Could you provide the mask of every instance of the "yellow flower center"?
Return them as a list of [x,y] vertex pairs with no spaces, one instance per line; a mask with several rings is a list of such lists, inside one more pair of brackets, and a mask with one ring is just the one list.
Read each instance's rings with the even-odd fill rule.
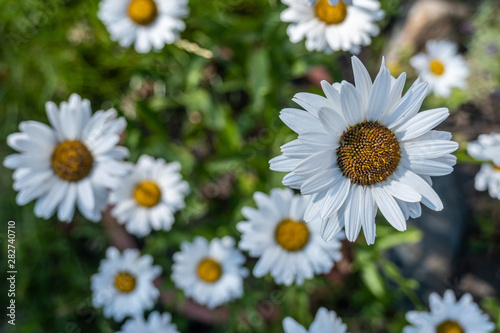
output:
[[132,0],[129,5],[128,10],[129,17],[136,23],[140,25],[149,25],[157,18],[158,14],[157,6],[154,0]]
[[429,70],[435,75],[440,76],[444,73],[445,69],[445,68],[444,64],[440,61],[436,59],[434,59],[430,62],[429,66]]
[[64,141],[57,146],[54,151],[51,158],[51,165],[54,172],[61,179],[71,182],[76,182],[88,176],[93,167],[93,156],[86,146],[81,141]]
[[345,19],[347,15],[347,6],[341,1],[335,6],[330,5],[329,0],[318,0],[315,5],[315,10],[317,18],[329,25],[342,23]]
[[497,171],[500,171],[500,166],[498,166],[494,164],[493,165],[493,169]]
[[161,191],[159,187],[155,183],[151,181],[143,181],[136,186],[134,190],[134,198],[139,205],[150,208],[151,207],[156,206],[159,202],[161,198]]
[[288,218],[281,221],[278,225],[275,231],[275,237],[276,241],[281,247],[290,252],[295,252],[300,250],[305,247],[309,240],[309,230],[304,222],[299,222]]
[[204,281],[209,283],[213,283],[217,281],[221,277],[222,273],[222,268],[220,264],[216,261],[210,258],[203,258],[198,265],[197,271],[200,278]]
[[114,280],[114,284],[115,286],[120,292],[125,293],[129,293],[135,289],[136,285],[136,279],[134,276],[127,272],[120,272],[115,276]]
[[353,183],[361,185],[372,185],[385,180],[395,171],[399,163],[401,156],[401,149],[394,133],[386,127],[377,122],[365,121],[354,126],[349,127],[342,135],[340,139],[340,145],[337,149],[337,163],[344,176],[348,177]]
[[437,326],[436,333],[464,333],[464,331],[462,327],[456,322],[452,321],[446,321]]

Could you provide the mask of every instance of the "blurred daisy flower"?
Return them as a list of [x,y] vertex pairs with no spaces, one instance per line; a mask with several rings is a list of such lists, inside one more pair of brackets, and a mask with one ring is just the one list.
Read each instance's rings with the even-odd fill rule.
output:
[[110,187],[116,186],[120,178],[128,172],[128,168],[122,160],[128,156],[128,149],[117,145],[126,126],[125,118],[117,118],[117,112],[113,109],[106,111],[98,111],[92,115],[90,102],[73,93],[68,102],[61,102],[59,109],[53,101],[46,104],[46,110],[51,127],[36,121],[21,122],[19,128],[21,132],[9,135],[7,139],[8,145],[20,153],[7,156],[4,161],[4,166],[15,170],[13,188],[19,192],[15,200],[19,206],[36,199],[34,212],[36,216],[48,219],[56,213],[59,220],[70,222],[74,216],[75,206],[88,220],[99,221],[101,217],[101,211],[105,209]]
[[491,134],[481,134],[476,141],[470,142],[467,147],[467,151],[469,155],[478,160],[492,162],[490,163],[483,163],[480,170],[475,177],[475,190],[482,191],[488,190],[489,194],[492,198],[500,199],[500,134],[493,133]]
[[161,314],[155,311],[150,314],[147,321],[143,319],[142,315],[134,318],[125,322],[125,323],[121,329],[118,333],[179,333],[175,324],[171,323],[171,316],[169,313],[165,313]]
[[280,147],[283,154],[270,161],[270,169],[289,173],[283,178],[283,184],[301,190],[302,195],[311,195],[305,215],[305,221],[311,221],[318,217],[328,220],[322,229],[323,237],[328,240],[345,227],[346,235],[350,241],[355,241],[362,227],[368,244],[373,244],[375,240],[375,218],[378,208],[393,227],[400,231],[406,230],[406,219],[421,216],[421,203],[437,212],[443,208],[441,200],[431,186],[431,176],[443,176],[452,172],[457,158],[450,154],[458,148],[458,143],[451,141],[451,133],[431,130],[449,116],[448,108],[441,108],[418,112],[422,103],[428,92],[428,83],[416,81],[405,96],[401,97],[406,77],[405,72],[395,80],[383,64],[373,84],[366,69],[358,58],[353,57],[352,62],[356,87],[346,81],[332,85],[323,80],[322,87],[326,97],[302,92],[294,96],[294,101],[307,111],[289,108],[281,110],[280,119],[298,134],[298,138]]
[[326,332],[331,333],[346,333],[347,327],[337,315],[334,311],[328,311],[326,308],[322,307],[318,309],[315,319],[310,326],[308,330],[306,329],[296,321],[290,317],[286,317],[283,321],[283,325],[284,333],[322,333]]
[[[333,6],[335,6],[341,1],[339,0],[328,0],[329,4]],[[305,3],[309,5],[311,5],[315,4],[318,0],[305,0]],[[353,0],[342,0],[343,3],[347,5],[351,5]]]
[[188,15],[189,9],[187,6],[188,0],[101,0],[99,7],[98,17],[103,21],[111,35],[112,40],[118,40],[122,47],[128,47],[134,43],[136,51],[140,53],[148,53],[151,49],[158,50],[162,49],[165,44],[171,44],[179,39],[179,32],[185,30],[185,24],[182,19]]
[[406,318],[411,325],[404,328],[402,333],[427,333],[431,332],[442,333],[486,333],[493,332],[494,328],[494,324],[490,322],[488,316],[484,314],[473,300],[471,294],[465,294],[457,301],[452,290],[446,290],[442,299],[437,293],[432,293],[429,298],[429,302],[430,312],[409,311],[406,315]]
[[249,251],[250,256],[259,258],[253,272],[254,276],[261,277],[270,272],[277,284],[291,285],[294,281],[298,284],[302,284],[305,279],[310,279],[316,274],[328,273],[333,267],[335,262],[342,258],[340,241],[335,238],[328,242],[324,241],[321,235],[322,221],[318,219],[304,224],[304,214],[309,200],[306,196],[296,195],[289,189],[272,189],[269,197],[261,192],[256,192],[253,197],[259,209],[247,207],[242,208],[242,215],[248,220],[237,224],[237,229],[243,234],[239,243],[240,249]]
[[380,7],[378,0],[354,0],[350,1],[328,0],[317,0],[308,4],[303,0],[281,0],[289,7],[281,13],[281,21],[290,23],[287,32],[291,42],[296,43],[306,38],[306,48],[311,51],[324,51],[328,53],[339,50],[348,51],[352,53],[360,53],[360,47],[371,44],[371,37],[379,34],[379,28],[374,22],[383,18],[384,14]]
[[450,97],[453,86],[464,90],[467,86],[467,79],[469,72],[467,63],[461,55],[457,53],[457,45],[452,42],[444,40],[439,41],[431,40],[426,43],[426,53],[419,53],[410,59],[410,63],[417,71],[419,76],[430,84],[431,89],[436,96]]
[[118,222],[125,225],[127,231],[139,237],[143,237],[149,234],[152,230],[170,230],[174,220],[174,213],[185,206],[184,197],[190,191],[187,182],[183,181],[180,173],[181,165],[177,162],[167,163],[162,159],[156,159],[146,155],[142,155],[135,166],[133,172],[122,180],[112,191],[110,195],[110,203],[116,204],[111,212],[113,216],[117,218]]
[[173,255],[172,279],[177,287],[183,290],[187,296],[191,297],[200,304],[205,305],[209,308],[213,308],[217,306],[242,296],[243,294],[243,278],[248,275],[248,270],[242,266],[245,262],[245,258],[238,249],[234,248],[234,240],[228,236],[221,239],[214,239],[210,242],[205,238],[197,236],[192,243],[184,242],[181,245],[181,251]]
[[139,250],[133,249],[128,249],[124,250],[122,255],[115,247],[109,247],[106,252],[106,258],[101,261],[98,272],[91,277],[91,284],[93,304],[97,308],[104,307],[104,317],[113,317],[115,321],[120,321],[129,316],[133,317],[138,316],[142,316],[144,311],[153,307],[155,301],[159,296],[159,291],[153,284],[153,280],[161,274],[161,268],[158,266],[153,266],[153,258],[149,255],[140,256]]

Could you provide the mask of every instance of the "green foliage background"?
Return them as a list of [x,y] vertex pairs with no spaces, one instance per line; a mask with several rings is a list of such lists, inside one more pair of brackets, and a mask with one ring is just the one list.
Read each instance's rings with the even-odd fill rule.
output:
[[[322,92],[303,77],[315,66],[324,66],[337,82],[348,72],[348,56],[340,53],[329,55],[307,51],[302,43],[291,44],[279,16],[284,7],[278,0],[190,0],[191,11],[183,38],[213,52],[213,57],[208,59],[173,45],[166,46],[161,52],[142,55],[112,42],[104,26],[97,17],[98,1],[56,0],[1,0],[0,9],[0,159],[13,152],[5,144],[7,135],[16,131],[20,121],[31,120],[47,122],[44,107],[46,101],[62,102],[74,92],[90,100],[94,111],[114,107],[128,120],[125,144],[131,151],[130,161],[135,162],[142,153],[181,162],[183,175],[191,187],[186,209],[178,213],[172,231],[155,233],[140,242],[142,253],[150,253],[165,272],[164,290],[174,287],[169,278],[172,256],[182,242],[200,234],[208,238],[230,235],[239,238],[235,226],[241,219],[241,206],[253,206],[252,195],[256,190],[268,193],[271,188],[280,187],[283,174],[269,171],[268,160],[279,154],[279,147],[296,137],[277,117],[281,108],[294,106],[291,99],[296,92]],[[418,286],[417,281],[404,279],[396,266],[385,258],[384,251],[401,243],[418,241],[421,235],[414,229],[401,235],[379,220],[377,246],[367,247],[363,239],[343,251],[353,258],[349,274],[342,285],[318,276],[301,286],[277,287],[269,277],[259,280],[252,277],[246,281],[244,297],[230,304],[231,320],[225,325],[208,326],[183,318],[174,305],[156,306],[156,310],[171,312],[180,331],[235,332],[282,332],[281,320],[289,314],[308,327],[320,305],[335,310],[348,325],[350,332],[400,332],[405,323],[403,307],[421,306],[414,293]],[[101,311],[92,308],[89,277],[95,273],[109,242],[101,224],[88,222],[78,215],[70,226],[59,222],[55,218],[45,221],[33,216],[33,203],[21,208],[16,205],[10,170],[1,171],[0,221],[16,220],[17,285],[16,310],[17,332],[28,333],[116,332],[120,325],[104,318]],[[377,72],[385,39],[383,32],[362,55],[371,72]],[[381,24],[383,30],[399,12],[401,0],[381,0],[387,16]],[[256,308],[262,301],[270,301],[279,311],[271,322],[263,321]],[[2,260],[0,271],[6,271],[6,226],[0,232]],[[0,301],[2,306],[8,302],[2,286]],[[5,323],[1,332],[11,332],[13,328]],[[185,302],[182,294],[178,292],[177,303]],[[256,261],[249,260],[251,268]]]

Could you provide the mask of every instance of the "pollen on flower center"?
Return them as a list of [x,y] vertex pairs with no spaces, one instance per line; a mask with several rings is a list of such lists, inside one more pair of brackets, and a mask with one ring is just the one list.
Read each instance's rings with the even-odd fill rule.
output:
[[55,174],[61,179],[72,182],[76,182],[88,176],[92,169],[94,160],[92,155],[88,148],[80,141],[64,141],[57,146],[54,151],[51,158],[51,166]]
[[337,5],[333,6],[326,0],[318,0],[315,5],[315,11],[317,18],[329,25],[334,24],[339,24],[343,22],[347,16],[347,6],[340,0]]
[[275,231],[275,238],[277,243],[286,250],[292,252],[298,251],[302,249],[308,243],[309,239],[309,230],[304,222],[300,222],[290,219],[283,219],[278,225]]
[[149,25],[157,18],[158,14],[157,6],[154,0],[132,0],[129,5],[128,10],[129,17],[136,23],[140,25]]
[[353,183],[361,185],[372,185],[385,180],[395,171],[399,163],[401,156],[401,149],[394,133],[386,127],[377,122],[369,121],[365,121],[347,129],[342,135],[340,139],[340,145],[337,149],[337,163],[344,176],[348,177]]
[[437,326],[436,333],[464,333],[463,329],[457,322],[453,321],[446,321]]
[[159,202],[161,198],[161,191],[157,184],[151,181],[143,181],[136,185],[134,192],[134,198],[139,205],[150,208],[151,207],[156,206]]
[[445,69],[445,68],[444,64],[440,61],[436,59],[434,59],[430,62],[429,66],[429,70],[435,75],[440,76],[444,73]]
[[115,286],[120,292],[125,293],[129,293],[135,289],[136,285],[136,278],[131,274],[127,272],[120,272],[115,276],[114,280],[114,284]]
[[211,283],[216,282],[221,277],[222,273],[222,268],[220,264],[216,261],[210,258],[203,258],[198,265],[197,271],[198,275],[203,281]]

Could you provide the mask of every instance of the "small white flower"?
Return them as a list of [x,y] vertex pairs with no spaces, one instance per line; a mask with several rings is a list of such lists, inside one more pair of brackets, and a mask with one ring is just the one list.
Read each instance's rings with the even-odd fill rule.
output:
[[158,290],[153,284],[154,279],[161,274],[161,268],[158,266],[153,266],[153,258],[149,255],[140,256],[139,250],[133,249],[128,249],[124,250],[122,255],[115,247],[109,247],[106,252],[106,258],[101,261],[98,272],[91,277],[91,284],[93,303],[94,307],[104,307],[104,317],[113,317],[115,321],[120,321],[129,316],[142,316],[144,311],[153,307],[155,301],[160,294]]
[[111,213],[121,224],[125,224],[127,231],[139,237],[143,237],[149,234],[152,228],[156,230],[170,230],[174,220],[174,213],[185,206],[184,197],[190,191],[187,182],[183,181],[180,173],[181,165],[177,162],[167,163],[162,159],[156,159],[143,154],[139,159],[132,173],[123,179],[117,187],[112,190],[109,203],[116,204]]
[[335,261],[339,261],[343,257],[340,251],[341,243],[336,237],[327,243],[321,236],[321,220],[316,219],[308,223],[304,223],[304,214],[309,200],[306,196],[296,195],[289,189],[272,189],[269,197],[262,192],[256,192],[253,197],[259,209],[244,207],[241,212],[248,221],[237,223],[237,229],[243,234],[239,243],[240,249],[249,251],[250,256],[259,258],[253,272],[254,276],[261,277],[270,272],[277,284],[291,285],[294,281],[298,284],[302,284],[305,279],[310,279],[316,274],[328,273],[333,267]]
[[206,306],[212,308],[242,296],[243,294],[243,278],[248,275],[248,270],[242,266],[245,262],[245,258],[238,249],[234,248],[234,240],[228,236],[221,239],[214,239],[209,242],[205,238],[197,236],[192,243],[184,242],[181,245],[181,251],[174,254],[173,258],[174,262],[172,275],[172,279],[177,287],[181,289],[198,303]]
[[457,158],[450,154],[458,148],[458,144],[452,141],[450,132],[431,130],[449,116],[448,108],[441,108],[418,112],[428,91],[428,83],[418,81],[401,97],[406,77],[405,73],[395,80],[383,64],[373,84],[366,69],[358,58],[353,57],[352,61],[356,86],[344,81],[333,86],[325,81],[321,83],[326,97],[305,93],[295,95],[294,101],[307,110],[286,108],[281,111],[280,119],[298,134],[298,139],[281,146],[282,155],[270,160],[271,170],[289,172],[283,179],[283,184],[301,190],[302,194],[311,196],[305,215],[305,221],[311,221],[319,216],[323,220],[328,219],[322,229],[323,238],[329,239],[345,227],[347,239],[354,242],[362,227],[368,244],[373,244],[375,240],[375,216],[378,208],[391,225],[400,231],[406,230],[406,219],[421,216],[421,203],[436,211],[444,209],[441,200],[431,186],[431,176],[442,176],[452,172]]
[[150,314],[146,322],[142,316],[142,315],[130,320],[126,321],[122,328],[118,333],[179,333],[175,324],[171,323],[171,316],[169,313],[165,313],[161,314],[155,311]]
[[409,311],[405,317],[412,326],[407,326],[403,329],[403,333],[427,333],[431,332],[442,333],[488,333],[494,331],[494,324],[490,322],[488,316],[484,314],[473,300],[471,294],[465,294],[457,301],[452,290],[447,290],[442,299],[437,293],[432,293],[429,298],[429,302],[430,312]]
[[[339,0],[328,0],[329,4],[333,6],[335,6],[341,1]],[[316,0],[305,0],[305,3],[309,5],[312,5],[316,3],[318,1]],[[353,0],[342,0],[343,3],[347,5],[351,5]]]
[[431,40],[426,43],[426,53],[419,53],[410,59],[410,64],[415,68],[422,79],[429,82],[431,89],[436,96],[450,97],[453,86],[464,90],[467,86],[467,78],[469,73],[468,66],[463,57],[457,53],[457,45],[452,42],[444,40],[439,41]]
[[101,211],[105,209],[109,193],[108,188],[116,185],[120,178],[128,172],[128,167],[121,161],[129,155],[126,147],[116,146],[120,140],[120,136],[126,126],[124,118],[117,118],[117,112],[113,109],[106,111],[98,111],[92,115],[89,100],[82,100],[80,96],[72,94],[68,102],[61,102],[59,109],[52,101],[45,104],[51,127],[37,121],[25,121],[20,123],[19,128],[21,132],[9,135],[7,141],[9,146],[21,153],[5,157],[4,164],[7,168],[16,169],[13,175],[15,190],[19,191],[16,199],[17,205],[24,205],[37,198],[34,211],[36,216],[48,219],[56,212],[59,220],[70,222],[74,216],[75,206],[88,220],[97,221],[101,219]]
[[189,9],[187,6],[188,0],[101,0],[99,7],[98,17],[103,21],[111,35],[112,40],[118,40],[121,46],[128,47],[135,42],[135,50],[140,53],[146,53],[153,49],[156,51],[162,49],[165,44],[171,44],[179,39],[179,33],[185,29],[185,24],[182,19],[188,15]]
[[379,34],[379,28],[374,22],[383,18],[384,14],[380,7],[378,0],[354,0],[350,1],[328,0],[318,0],[307,3],[303,0],[281,0],[289,7],[281,13],[281,21],[292,23],[287,27],[287,32],[292,43],[296,43],[306,38],[306,48],[311,51],[324,51],[328,53],[339,50],[348,51],[352,53],[359,53],[360,47],[371,44],[371,37]]
[[311,325],[310,324],[309,330],[306,329],[296,321],[290,317],[286,317],[283,321],[283,325],[284,333],[345,333],[347,329],[347,325],[343,324],[341,318],[337,317],[336,313],[333,311],[328,311],[326,308],[322,307],[318,309],[315,319]]
[[477,141],[470,142],[467,147],[468,154],[477,160],[486,161],[489,163],[483,163],[480,170],[475,178],[475,190],[482,191],[488,190],[490,196],[497,199],[500,199],[500,134],[492,133],[488,135],[484,134],[480,135]]

